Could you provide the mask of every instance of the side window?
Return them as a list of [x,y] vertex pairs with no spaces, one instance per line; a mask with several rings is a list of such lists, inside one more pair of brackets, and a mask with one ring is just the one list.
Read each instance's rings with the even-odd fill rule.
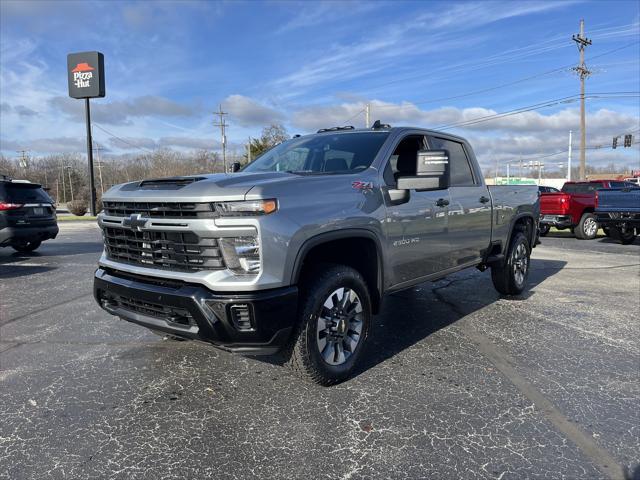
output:
[[462,144],[454,141],[436,137],[429,137],[430,148],[434,150],[446,150],[449,152],[450,172],[450,186],[474,186],[475,184],[472,171],[465,151]]
[[396,181],[399,176],[416,176],[416,170],[417,152],[425,148],[425,139],[423,135],[409,135],[401,140],[390,157],[385,167],[383,175],[387,185],[395,185]]

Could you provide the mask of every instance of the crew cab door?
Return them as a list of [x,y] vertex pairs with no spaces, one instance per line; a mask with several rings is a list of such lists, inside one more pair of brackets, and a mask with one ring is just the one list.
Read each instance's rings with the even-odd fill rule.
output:
[[429,148],[435,150],[447,150],[449,154],[450,176],[450,204],[448,210],[448,232],[451,251],[451,266],[454,267],[482,259],[490,245],[491,239],[492,211],[492,204],[489,192],[479,172],[474,168],[475,162],[472,151],[462,143],[448,138],[433,136],[428,137]]
[[416,175],[417,152],[426,148],[426,140],[423,134],[411,134],[403,137],[395,146],[392,155],[388,158],[383,171],[386,212],[385,226],[389,267],[393,276],[393,285],[405,283],[443,270],[448,268],[450,247],[447,235],[447,206],[450,200],[448,190],[425,191],[407,190],[403,199],[391,200],[388,193],[397,187],[397,178],[401,175]]

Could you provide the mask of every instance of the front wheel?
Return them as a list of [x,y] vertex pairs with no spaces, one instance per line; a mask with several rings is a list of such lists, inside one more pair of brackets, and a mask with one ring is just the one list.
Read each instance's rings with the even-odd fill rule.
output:
[[529,243],[523,232],[516,232],[512,238],[509,247],[505,264],[493,266],[491,270],[493,284],[497,291],[505,295],[518,295],[524,291],[529,272],[530,258],[530,250]]
[[550,229],[550,226],[546,224],[540,224],[539,227],[539,235],[544,237],[545,236],[549,233]]
[[11,245],[15,250],[19,252],[26,253],[31,252],[35,250],[40,246],[42,242],[39,240],[35,240],[37,241],[33,241],[13,244]]
[[599,228],[596,219],[595,214],[587,212],[583,214],[577,226],[575,227],[574,232],[576,238],[584,240],[590,240],[596,238],[598,229]]
[[328,265],[323,268],[317,269],[315,274],[308,275],[301,288],[302,293],[299,311],[299,324],[289,347],[285,352],[287,362],[292,369],[306,379],[318,384],[327,386],[341,382],[350,376],[360,357],[370,328],[372,314],[370,296],[364,279],[357,271],[349,267],[340,265]]

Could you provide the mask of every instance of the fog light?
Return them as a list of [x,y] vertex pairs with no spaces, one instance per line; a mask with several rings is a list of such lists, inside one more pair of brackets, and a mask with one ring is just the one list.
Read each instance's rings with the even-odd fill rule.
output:
[[219,241],[224,259],[228,269],[237,274],[256,274],[260,272],[260,248],[258,238],[253,236],[246,236],[244,237],[223,237]]

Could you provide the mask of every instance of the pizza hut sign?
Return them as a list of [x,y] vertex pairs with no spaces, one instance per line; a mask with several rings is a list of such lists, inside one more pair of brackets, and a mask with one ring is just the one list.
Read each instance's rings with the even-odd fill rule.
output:
[[104,66],[104,55],[98,52],[82,52],[67,55],[67,67],[69,96],[76,99],[103,97],[105,96]]

